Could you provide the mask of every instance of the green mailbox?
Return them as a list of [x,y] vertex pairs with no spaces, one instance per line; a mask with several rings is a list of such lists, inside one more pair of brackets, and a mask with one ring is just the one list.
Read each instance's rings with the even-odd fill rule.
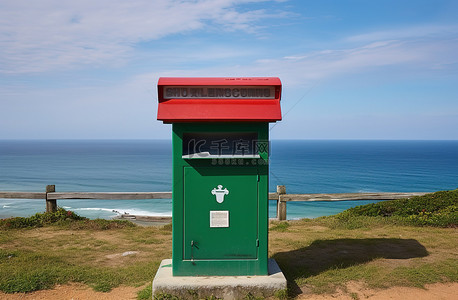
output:
[[173,162],[173,250],[172,264],[173,276],[183,276],[268,275],[268,172],[269,144],[268,127],[269,123],[281,120],[280,100],[281,96],[281,81],[277,78],[160,78],[158,84],[158,120],[172,124]]

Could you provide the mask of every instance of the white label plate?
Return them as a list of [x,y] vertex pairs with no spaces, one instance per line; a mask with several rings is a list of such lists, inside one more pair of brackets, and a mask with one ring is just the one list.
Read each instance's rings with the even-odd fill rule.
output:
[[210,228],[222,228],[229,227],[229,211],[210,211]]

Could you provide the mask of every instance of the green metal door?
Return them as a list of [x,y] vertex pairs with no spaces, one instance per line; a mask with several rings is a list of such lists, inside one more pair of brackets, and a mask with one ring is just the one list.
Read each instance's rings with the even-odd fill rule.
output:
[[258,255],[258,185],[259,175],[256,167],[235,167],[223,166],[201,167],[196,166],[192,167],[184,167],[184,217],[183,256],[185,260],[199,260],[256,259]]

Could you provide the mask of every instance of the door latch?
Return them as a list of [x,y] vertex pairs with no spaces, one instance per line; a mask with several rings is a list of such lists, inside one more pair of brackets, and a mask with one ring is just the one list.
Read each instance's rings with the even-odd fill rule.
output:
[[194,263],[194,256],[193,251],[194,253],[194,248],[199,249],[196,242],[193,241],[195,240],[191,240],[191,262]]

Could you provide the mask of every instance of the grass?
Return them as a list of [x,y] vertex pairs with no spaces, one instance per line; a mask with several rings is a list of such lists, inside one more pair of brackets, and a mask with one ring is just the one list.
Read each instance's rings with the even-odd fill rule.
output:
[[[24,292],[50,288],[56,284],[61,284],[71,282],[80,282],[90,286],[97,291],[109,291],[113,288],[122,285],[141,286],[153,278],[161,260],[171,256],[171,228],[152,227],[146,228],[138,227],[129,222],[75,219],[48,225],[34,226],[24,229],[4,229],[0,231],[0,290],[7,293]],[[137,251],[136,254],[122,256],[129,251]]]
[[[346,285],[352,281],[363,282],[368,288],[385,288],[395,286],[409,286],[422,287],[426,284],[438,282],[458,282],[457,223],[437,224],[408,221],[410,215],[398,214],[393,209],[388,217],[381,207],[359,207],[335,216],[286,222],[271,222],[269,237],[269,256],[276,259],[288,280],[288,290],[277,293],[276,298],[283,299],[296,297],[305,289],[315,293],[332,293],[338,288],[345,290]],[[91,286],[94,290],[106,292],[120,285],[139,287],[146,286],[138,292],[138,299],[151,299],[151,282],[162,259],[171,258],[171,226],[153,227],[138,227],[127,222],[83,219],[61,211],[58,219],[49,223],[35,220],[50,220],[52,216],[34,216],[35,221],[14,218],[0,221],[0,290],[7,293],[24,292],[51,288],[57,284],[80,282]],[[457,214],[453,209],[454,201],[439,201],[446,207],[452,207],[450,215]],[[447,198],[447,192],[429,196]],[[444,211],[444,207],[436,209],[438,204],[428,211]],[[129,251],[137,251],[132,255],[122,255]],[[428,201],[425,197],[416,201]],[[383,213],[371,214],[376,210]],[[417,214],[423,213],[422,208]]]
[[286,232],[290,225],[289,223],[285,221],[279,222],[273,221],[269,229],[271,231],[272,231]]
[[60,228],[72,229],[76,230],[81,229],[87,229],[102,230],[119,228],[130,227],[135,227],[133,223],[123,220],[111,220],[99,219],[91,220],[87,218],[79,216],[72,211],[68,211],[62,208],[58,208],[56,212],[52,213],[38,213],[30,217],[16,217],[4,219],[0,219],[0,228],[5,230],[10,229],[33,228],[37,228],[45,226],[56,226]]
[[391,221],[416,226],[428,226],[449,227],[458,225],[458,189],[450,191],[442,191],[430,194],[398,200],[380,202],[351,208],[337,215],[337,218],[346,221],[362,216],[371,217],[382,217]]
[[40,241],[30,237],[31,232],[27,232],[25,237],[21,234],[23,242],[16,243],[15,249],[0,249],[0,290],[8,293],[25,292],[49,288],[56,284],[71,282],[81,282],[89,285],[97,291],[108,291],[121,284],[132,285],[138,285],[150,280],[154,275],[159,263],[156,259],[139,259],[133,255],[124,257],[120,254],[110,259],[106,258],[106,253],[113,253],[113,249],[117,251],[127,252],[129,248],[121,246],[103,249],[100,245],[108,242],[82,236],[91,232],[82,231],[75,234],[70,233],[56,236],[57,241],[67,240],[69,247],[61,246],[61,242],[45,246],[47,240]]
[[[361,281],[370,288],[386,288],[394,286],[407,286],[424,287],[425,284],[439,282],[458,282],[458,270],[457,233],[455,228],[418,227],[389,224],[383,219],[373,217],[371,221],[364,217],[364,222],[356,222],[349,228],[343,224],[336,226],[340,221],[334,217],[309,220],[291,221],[288,229],[282,232],[270,231],[269,249],[270,255],[277,260],[288,281],[288,291],[290,297],[296,297],[304,288],[316,293],[333,293],[338,288],[345,289],[346,284],[351,281]],[[355,223],[362,226],[358,228],[353,228]]]
[[152,298],[152,280],[146,287],[138,292],[137,297],[138,300],[151,300]]

